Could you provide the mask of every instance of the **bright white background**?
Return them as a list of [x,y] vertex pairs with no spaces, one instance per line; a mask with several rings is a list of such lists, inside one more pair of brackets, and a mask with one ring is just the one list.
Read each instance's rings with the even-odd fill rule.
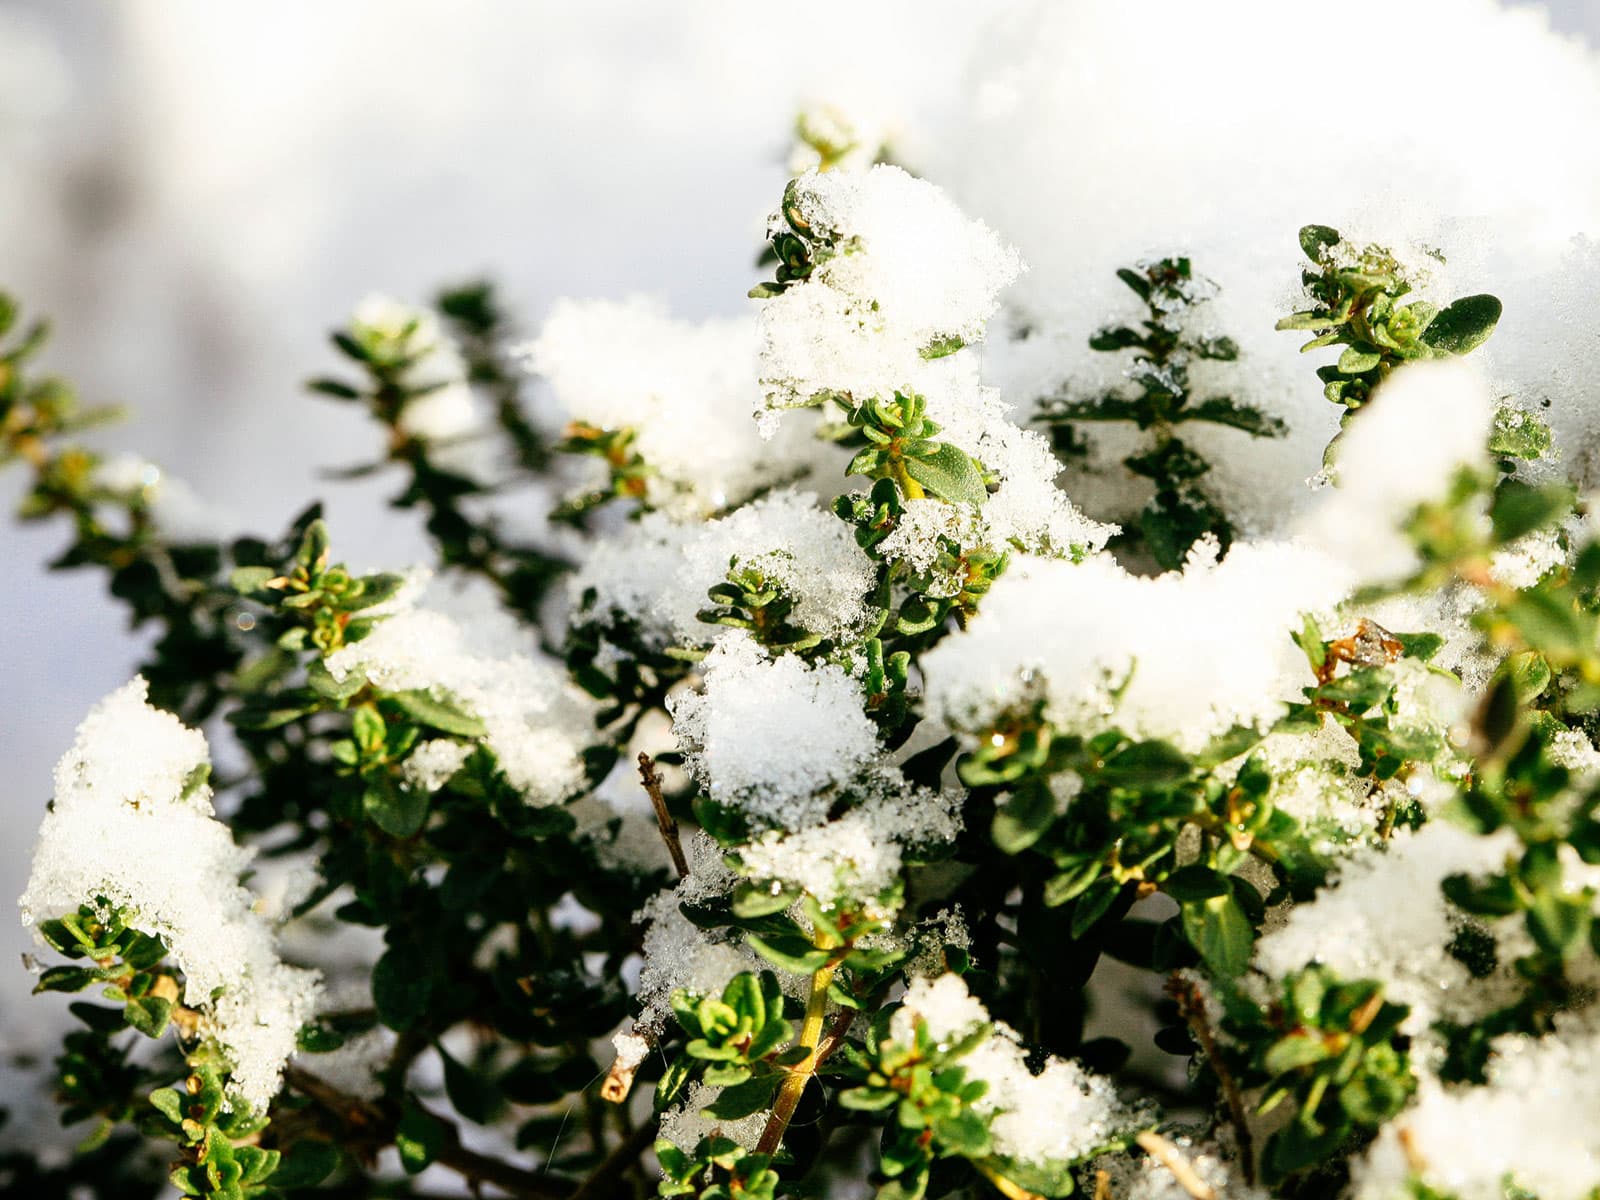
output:
[[[170,466],[252,530],[275,532],[312,494],[326,498],[342,550],[360,564],[406,562],[418,544],[413,526],[382,509],[387,482],[358,486],[319,482],[316,468],[359,460],[372,442],[355,414],[302,394],[302,379],[331,366],[323,335],[368,290],[423,299],[440,283],[492,271],[531,327],[557,296],[659,293],[687,317],[733,312],[751,281],[760,219],[781,188],[787,127],[799,99],[869,82],[915,91],[929,103],[959,87],[964,52],[991,6],[932,1],[769,6],[746,0],[426,3],[415,0],[295,0],[264,6],[157,0],[98,5],[0,0],[0,285],[56,320],[51,366],[78,381],[87,400],[126,402],[136,419],[106,439]],[[93,574],[45,574],[40,564],[63,544],[62,530],[0,524],[0,681],[0,1045],[24,1043],[18,1011],[30,981],[14,964],[28,936],[3,914],[21,888],[37,818],[49,794],[49,770],[88,704],[128,678],[140,652]],[[1548,6],[1557,25],[1600,39],[1598,0],[1555,0]],[[0,507],[12,508],[21,479],[1,478]]]

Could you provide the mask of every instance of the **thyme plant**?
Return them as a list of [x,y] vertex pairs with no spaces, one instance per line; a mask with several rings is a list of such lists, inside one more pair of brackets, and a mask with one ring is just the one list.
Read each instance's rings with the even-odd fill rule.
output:
[[[1537,431],[1518,438],[1472,359],[1501,309],[1486,295],[1431,308],[1386,251],[1307,226],[1306,308],[1281,322],[1342,351],[1315,375],[1350,413],[1327,485],[1275,532],[1243,529],[1201,485],[1209,465],[1178,434],[1192,421],[1275,439],[1281,416],[1189,384],[1193,359],[1251,370],[1229,340],[1192,333],[1183,319],[1211,290],[1181,257],[1118,273],[1150,315],[1094,335],[1094,351],[1130,355],[1137,395],[1059,401],[1051,422],[1131,421],[1147,438],[1125,465],[1155,486],[1135,544],[1081,513],[1055,483],[1062,463],[982,380],[979,349],[1021,259],[937,188],[812,124],[805,138],[822,163],[789,183],[769,223],[773,269],[751,319],[689,325],[648,302],[564,301],[525,343],[487,284],[447,290],[429,309],[370,299],[332,337],[343,364],[311,390],[368,411],[379,427],[374,461],[432,537],[434,562],[372,571],[313,504],[287,530],[219,537],[181,486],[147,463],[104,459],[76,440],[101,415],[36,367],[37,327],[0,354],[0,455],[32,476],[22,515],[61,523],[70,540],[55,566],[95,568],[156,638],[142,673],[92,709],[60,763],[21,910],[37,935],[36,990],[76,996],[48,1089],[80,1148],[65,1166],[8,1153],[0,1181],[20,1195],[360,1196],[1009,1197],[1558,1197],[1594,1191],[1600,866],[1600,541]],[[1487,1131],[1469,1161],[1453,1152],[1459,1125]]]

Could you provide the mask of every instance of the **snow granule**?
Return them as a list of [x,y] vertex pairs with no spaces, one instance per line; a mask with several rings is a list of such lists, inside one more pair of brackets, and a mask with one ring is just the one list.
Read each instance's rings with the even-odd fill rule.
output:
[[967,630],[948,637],[923,658],[929,714],[969,734],[980,735],[1018,707],[1043,698],[1046,718],[1062,729],[1097,729],[1114,726],[1137,738],[1167,738],[1192,751],[1237,724],[1256,725],[1275,719],[1310,680],[1303,655],[1289,638],[1307,611],[1330,609],[1343,597],[1339,572],[1317,554],[1294,544],[1237,545],[1220,564],[1198,549],[1183,570],[1151,578],[1131,575],[1106,556],[1081,562],[1017,560],[992,589]]
[[461,620],[434,609],[414,608],[385,617],[366,638],[337,650],[324,661],[336,680],[356,672],[379,688],[394,691],[422,690],[463,706],[486,726],[485,741],[509,781],[534,805],[557,804],[575,794],[586,778],[581,754],[594,740],[595,701],[569,681],[563,668],[541,655],[534,637],[495,611],[475,611]]
[[1541,1038],[1513,1034],[1494,1040],[1485,1086],[1452,1088],[1425,1079],[1411,1107],[1389,1122],[1364,1157],[1356,1160],[1351,1195],[1357,1200],[1381,1200],[1412,1193],[1408,1183],[1415,1174],[1437,1193],[1463,1200],[1499,1200],[1509,1194],[1537,1195],[1542,1200],[1578,1200],[1592,1195],[1600,1180],[1600,1129],[1593,1117],[1600,1104],[1600,1042],[1591,1013],[1555,1017],[1555,1031]]
[[998,306],[998,294],[1022,272],[1021,258],[984,224],[969,218],[937,187],[894,166],[880,165],[863,172],[838,170],[804,175],[793,185],[794,202],[811,238],[824,246],[810,277],[763,304],[761,312],[761,377],[769,404],[779,408],[808,403],[820,393],[837,392],[861,400],[913,388],[926,350],[949,339],[975,343]]
[[[1148,1124],[1145,1115],[1124,1105],[1109,1082],[1090,1073],[1075,1062],[1051,1057],[1038,1075],[1027,1069],[1027,1052],[1013,1029],[995,1020],[990,1037],[957,1061],[966,1067],[968,1078],[986,1081],[989,1089],[974,1107],[994,1114],[991,1128],[996,1152],[1030,1164],[1071,1163]],[[935,1043],[951,1042],[979,1026],[991,1025],[991,1017],[958,974],[946,974],[932,979],[914,979],[890,1025],[891,1036],[904,1044],[913,1040],[916,1020],[921,1018]]]
[[829,458],[829,451],[798,426],[774,442],[763,439],[750,415],[757,398],[755,325],[749,317],[693,323],[672,319],[658,302],[637,295],[624,301],[564,300],[556,304],[536,340],[523,350],[529,367],[549,384],[559,424],[577,422],[606,430],[632,429],[637,436],[633,445],[651,472],[649,503],[678,515],[703,517],[742,502],[764,488],[795,479]]
[[736,851],[748,875],[758,880],[772,880],[798,886],[828,907],[840,902],[860,905],[868,914],[888,915],[879,905],[880,895],[900,877],[906,847],[928,846],[951,841],[961,829],[960,794],[891,786],[837,819],[793,833],[769,832]]
[[693,773],[713,801],[741,810],[756,827],[796,830],[821,822],[838,791],[858,780],[880,752],[875,727],[863,712],[861,685],[840,667],[827,664],[809,665],[790,653],[774,658],[740,630],[723,635],[700,665],[702,691],[679,693],[668,699],[676,734]]
[[1476,1019],[1514,998],[1515,981],[1492,977],[1474,982],[1466,966],[1448,950],[1467,918],[1446,901],[1440,886],[1445,877],[1460,873],[1475,875],[1501,869],[1517,844],[1508,831],[1479,838],[1440,819],[1415,832],[1397,830],[1389,842],[1346,859],[1335,882],[1291,910],[1283,924],[1257,940],[1254,965],[1272,979],[1281,979],[1310,964],[1321,963],[1345,980],[1375,979],[1384,984],[1386,999],[1411,1007],[1404,1028],[1413,1035],[1421,1035],[1439,1018],[1457,1021]]

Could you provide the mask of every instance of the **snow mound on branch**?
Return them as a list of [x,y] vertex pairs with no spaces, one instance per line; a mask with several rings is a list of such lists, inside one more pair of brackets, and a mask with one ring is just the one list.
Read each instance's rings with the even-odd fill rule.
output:
[[254,853],[235,844],[227,826],[214,818],[207,785],[208,751],[205,735],[147,703],[147,683],[138,677],[98,703],[79,727],[74,745],[56,766],[54,804],[42,823],[27,888],[19,901],[25,925],[75,912],[84,903],[118,909],[127,925],[163,940],[184,976],[184,1003],[201,1011],[200,1032],[215,1038],[231,1061],[229,1096],[254,1111],[263,1111],[279,1090],[283,1065],[295,1049],[298,1028],[313,1015],[319,988],[317,973],[288,966],[278,959],[271,923],[255,910],[256,897],[239,882]]
[[1331,609],[1344,597],[1343,572],[1320,554],[1292,543],[1237,544],[1220,564],[1204,548],[1192,554],[1185,570],[1151,578],[1131,575],[1106,556],[1079,563],[1030,559],[1016,562],[994,586],[967,630],[950,635],[923,658],[928,714],[969,735],[983,735],[1008,714],[1042,701],[1045,718],[1061,729],[1119,728],[1135,738],[1165,738],[1193,751],[1236,724],[1257,725],[1274,719],[1310,680],[1304,657],[1289,638],[1307,611]]

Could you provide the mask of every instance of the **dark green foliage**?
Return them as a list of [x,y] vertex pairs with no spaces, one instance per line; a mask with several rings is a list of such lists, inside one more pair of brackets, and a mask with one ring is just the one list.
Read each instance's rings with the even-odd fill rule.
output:
[[1193,360],[1235,361],[1239,348],[1230,338],[1197,336],[1186,329],[1189,311],[1215,294],[1217,285],[1193,273],[1189,259],[1179,257],[1145,263],[1118,272],[1119,279],[1137,295],[1149,311],[1138,327],[1110,326],[1097,331],[1088,342],[1093,350],[1111,353],[1134,351],[1129,375],[1141,392],[1135,399],[1113,394],[1090,400],[1059,397],[1045,401],[1040,418],[1054,428],[1058,449],[1074,452],[1083,422],[1127,421],[1149,435],[1147,447],[1124,458],[1123,465],[1136,476],[1151,480],[1155,491],[1138,517],[1138,536],[1158,566],[1166,570],[1180,569],[1193,543],[1210,534],[1225,553],[1234,535],[1228,518],[1197,482],[1211,466],[1175,433],[1177,425],[1196,421],[1224,425],[1258,437],[1281,437],[1286,428],[1278,418],[1225,396],[1196,399],[1191,392],[1188,367]]
[[1262,1152],[1264,1180],[1271,1184],[1352,1150],[1402,1107],[1415,1086],[1408,1058],[1408,1039],[1398,1031],[1408,1009],[1385,1000],[1381,985],[1371,981],[1341,981],[1321,966],[1309,966],[1284,980],[1281,1002],[1264,1013],[1249,1001],[1231,1001],[1223,1026],[1240,1041],[1239,1079],[1242,1086],[1262,1088],[1258,1109],[1267,1114],[1286,1102],[1293,1103],[1293,1118],[1269,1137]]
[[[1300,246],[1312,265],[1301,273],[1312,307],[1279,320],[1278,329],[1311,331],[1315,336],[1302,347],[1303,352],[1336,345],[1345,347],[1336,365],[1319,369],[1329,400],[1354,410],[1366,402],[1375,386],[1396,366],[1406,361],[1467,353],[1488,337],[1501,312],[1498,300],[1484,295],[1455,302],[1443,315],[1437,306],[1424,301],[1400,302],[1417,284],[1414,272],[1401,264],[1388,249],[1376,245],[1352,246],[1336,231],[1324,226],[1305,226],[1300,232]],[[1438,338],[1426,336],[1431,325],[1443,318]]]

